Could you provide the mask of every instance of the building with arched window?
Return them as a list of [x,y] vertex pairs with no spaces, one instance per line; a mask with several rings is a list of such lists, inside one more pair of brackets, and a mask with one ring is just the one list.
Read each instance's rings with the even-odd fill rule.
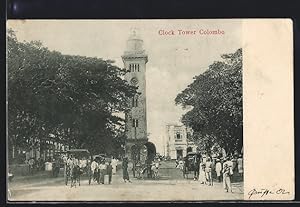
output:
[[168,124],[166,127],[166,135],[167,139],[165,145],[166,156],[170,157],[172,159],[177,159],[180,157],[185,157],[188,152],[196,152],[197,147],[190,139],[192,135],[192,129],[185,127],[187,126],[181,125],[176,125]]

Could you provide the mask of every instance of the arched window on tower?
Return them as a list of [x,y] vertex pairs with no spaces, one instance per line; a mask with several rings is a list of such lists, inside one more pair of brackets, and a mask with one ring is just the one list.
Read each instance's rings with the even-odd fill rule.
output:
[[137,64],[137,67],[139,73],[139,64]]
[[132,67],[132,64],[129,64],[129,71],[132,72],[132,69],[131,71]]

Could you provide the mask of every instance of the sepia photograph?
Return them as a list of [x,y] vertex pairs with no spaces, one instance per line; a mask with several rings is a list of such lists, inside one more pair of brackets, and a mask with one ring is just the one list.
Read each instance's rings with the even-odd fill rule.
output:
[[7,26],[7,184],[8,201],[122,201],[187,201],[244,200],[244,152],[243,129],[243,61],[242,20],[234,19],[162,20],[9,20]]

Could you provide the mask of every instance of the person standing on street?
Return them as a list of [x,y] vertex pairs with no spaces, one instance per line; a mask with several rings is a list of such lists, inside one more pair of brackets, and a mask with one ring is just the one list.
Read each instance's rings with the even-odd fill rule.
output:
[[197,154],[195,155],[194,155],[193,159],[194,173],[194,181],[198,180],[199,176],[200,159],[199,155]]
[[157,159],[156,159],[152,162],[151,169],[152,173],[153,171],[153,177],[154,179],[158,179],[159,165],[159,163]]
[[126,156],[123,160],[122,164],[123,174],[123,179],[126,184],[127,180],[128,182],[132,182],[129,180],[128,165],[128,159]]
[[60,168],[60,163],[58,159],[58,158],[54,159],[53,160],[53,165],[52,169],[53,173],[53,177],[58,177]]
[[98,162],[97,164],[96,160],[95,158],[91,164],[91,171],[93,176],[93,180],[98,182],[98,175],[97,177],[98,169]]
[[209,186],[212,186],[213,185],[212,176],[212,163],[209,157],[208,157],[206,161],[205,167],[205,171],[207,180]]
[[159,168],[161,164],[160,165],[160,161],[159,158],[158,158],[155,163],[155,169],[156,167],[155,172],[155,177],[158,178],[159,178]]
[[229,174],[232,182],[233,178],[234,170],[233,172],[234,166],[234,162],[233,161],[234,159],[232,155],[231,157],[227,159],[228,164],[230,172]]
[[33,174],[34,168],[34,159],[32,158],[30,158],[29,162],[28,160],[29,168],[29,173],[32,174]]
[[109,177],[109,184],[111,184],[112,179],[113,165],[112,167],[111,162],[108,162],[107,169],[106,170]]
[[142,176],[141,175],[141,170],[142,166],[141,161],[138,161],[136,165],[136,170],[138,174],[137,173],[137,177],[139,180]]
[[223,165],[223,184],[225,192],[231,192],[232,194],[233,190],[232,192],[231,177],[231,169],[230,162],[225,158]]
[[99,166],[100,172],[100,183],[103,184],[104,184],[104,177],[106,169],[105,161],[103,160],[102,160]]
[[215,169],[218,181],[219,182],[221,182],[222,178],[221,175],[222,169],[222,165],[219,159],[216,160],[216,165]]
[[67,159],[67,165],[70,166],[71,166],[72,162],[72,155],[69,155]]
[[205,167],[205,163],[200,162],[202,163],[200,163],[199,178],[200,184],[205,184],[206,182]]
[[116,174],[117,168],[117,160],[113,157],[111,164],[113,169],[112,170],[112,174]]

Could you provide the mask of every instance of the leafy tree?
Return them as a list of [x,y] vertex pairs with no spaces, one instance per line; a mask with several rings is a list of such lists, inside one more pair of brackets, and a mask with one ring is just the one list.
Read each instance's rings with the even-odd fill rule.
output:
[[112,146],[119,142],[116,141],[120,135],[124,120],[114,114],[118,113],[122,113],[129,109],[127,100],[136,93],[136,88],[129,85],[123,78],[126,71],[115,66],[113,60],[105,60],[98,58],[79,56],[64,55],[56,51],[51,51],[45,47],[39,41],[27,42],[19,42],[16,37],[15,32],[9,29],[7,33],[8,97],[8,112],[9,142],[20,147],[24,147],[28,140],[37,138],[41,140],[49,139],[50,133],[55,135],[54,140],[79,148],[87,148],[95,153],[110,150]]
[[182,122],[193,129],[194,133],[193,138],[200,146],[204,150],[208,151],[216,144],[225,149],[228,154],[236,150],[241,150],[243,143],[243,133],[242,110],[242,49],[238,49],[235,53],[222,55],[222,61],[217,61],[210,65],[208,69],[204,73],[194,77],[194,81],[175,98],[175,103],[185,108],[191,107],[192,109],[182,116]]

